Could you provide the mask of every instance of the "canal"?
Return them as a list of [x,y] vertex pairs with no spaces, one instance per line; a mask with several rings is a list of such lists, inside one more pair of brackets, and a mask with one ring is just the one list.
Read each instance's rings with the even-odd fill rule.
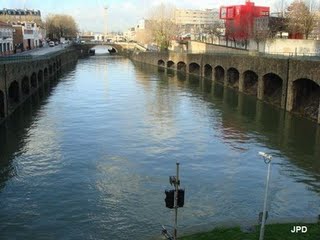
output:
[[179,221],[180,231],[184,232],[188,229],[200,229],[207,225],[222,225],[228,222],[243,223],[256,222],[258,214],[262,209],[267,166],[257,153],[263,151],[274,155],[268,207],[270,221],[287,220],[316,217],[320,212],[320,127],[308,120],[299,118],[245,95],[201,79],[134,63],[126,58],[115,56],[95,56],[85,59],[80,59],[77,64],[45,86],[13,114],[0,128],[0,239],[151,239],[159,236],[162,224],[172,225],[173,211],[165,208],[164,190],[170,188],[168,176],[175,174],[175,162],[180,161],[182,187],[186,189],[185,207],[179,210]]

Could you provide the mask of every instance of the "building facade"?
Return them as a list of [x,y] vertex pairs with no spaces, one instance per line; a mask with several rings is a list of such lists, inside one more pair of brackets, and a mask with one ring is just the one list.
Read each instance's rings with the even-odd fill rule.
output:
[[13,23],[24,22],[34,22],[38,24],[39,25],[41,25],[42,21],[41,18],[41,14],[40,10],[20,9],[9,9],[3,8],[5,9],[0,10],[0,21]]
[[[220,19],[225,20],[225,29],[226,27],[225,33],[226,39],[240,41],[247,40],[252,38],[254,31],[255,19],[260,17],[262,22],[265,22],[265,18],[261,18],[270,16],[270,7],[255,6],[255,4],[249,0],[246,1],[245,5],[222,6],[220,9]],[[264,24],[266,23],[261,23]]]
[[195,9],[176,9],[174,13],[174,20],[175,24],[177,24],[180,29],[180,33],[183,35],[188,34],[197,34],[206,32],[209,29],[217,23],[222,22],[219,18],[219,10],[217,9],[207,9],[203,10]]
[[0,55],[8,55],[13,53],[13,36],[14,28],[9,24],[2,22],[0,22]]
[[14,45],[14,49],[16,52],[33,49],[34,48],[41,47],[45,43],[46,31],[35,23],[25,22],[23,22],[18,24],[14,24],[13,27],[15,29],[14,34],[14,39],[13,43]]
[[218,21],[219,21],[219,13],[218,9],[207,9],[203,10],[185,9],[176,9],[174,15],[174,21],[177,25],[188,26],[186,25],[193,26],[200,26],[205,27],[203,26],[211,25]]

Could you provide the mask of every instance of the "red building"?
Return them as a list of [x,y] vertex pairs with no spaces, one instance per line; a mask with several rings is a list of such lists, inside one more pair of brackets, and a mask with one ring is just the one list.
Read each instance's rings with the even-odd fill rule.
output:
[[270,7],[255,6],[253,2],[250,2],[250,0],[246,0],[245,5],[241,5],[225,6],[220,7],[220,19],[225,19],[225,25],[226,31],[225,35],[227,40],[237,40],[235,41],[247,40],[251,38],[253,34],[255,18],[269,16],[270,11]]

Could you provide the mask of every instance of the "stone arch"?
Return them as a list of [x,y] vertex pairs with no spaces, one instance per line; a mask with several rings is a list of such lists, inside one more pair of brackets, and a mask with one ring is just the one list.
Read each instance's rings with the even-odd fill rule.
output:
[[4,118],[5,116],[5,99],[3,91],[0,90],[0,119]]
[[53,65],[49,65],[49,74],[51,75],[53,71],[52,66]]
[[44,68],[44,72],[43,70],[44,74],[44,78],[45,80],[48,79],[48,68]]
[[211,65],[209,64],[205,64],[204,69],[204,77],[210,79],[212,79],[212,75],[213,69]]
[[313,119],[318,119],[319,110],[320,92],[320,87],[317,83],[310,79],[304,78],[300,78],[302,79],[298,79],[293,82],[293,110]]
[[257,96],[258,82],[258,75],[254,72],[250,70],[248,70],[243,73],[243,91],[248,94],[251,95]]
[[43,72],[44,71],[40,70],[38,72],[38,83],[40,86],[43,82]]
[[158,66],[163,67],[165,67],[165,62],[164,62],[162,59],[158,60],[158,64],[157,62]]
[[181,71],[186,72],[186,63],[181,61],[177,63],[177,70]]
[[37,86],[37,77],[35,72],[33,72],[30,79],[31,79],[31,87],[33,88],[37,88],[38,84]]
[[232,67],[227,70],[227,85],[234,88],[238,88],[239,86],[239,71],[235,68]]
[[11,103],[18,103],[20,99],[19,87],[19,83],[17,81],[13,81],[10,85],[8,91],[9,95],[9,99]]
[[167,63],[167,68],[174,69],[175,65],[173,61],[169,60]]
[[201,71],[200,73],[200,65],[197,63],[193,62],[189,64],[189,73],[191,74],[200,75]]
[[224,81],[225,76],[225,72],[224,68],[220,66],[216,66],[214,69],[214,80],[218,82],[223,83]]
[[23,94],[28,95],[30,92],[30,84],[29,79],[26,75],[22,80],[21,82],[21,86],[22,92]]
[[57,71],[56,70],[56,63],[54,61],[53,66],[53,72]]
[[267,73],[262,77],[263,83],[264,81],[263,87],[264,85],[263,95],[263,99],[266,101],[276,105],[281,106],[282,95],[283,81],[281,77],[276,74],[272,73]]

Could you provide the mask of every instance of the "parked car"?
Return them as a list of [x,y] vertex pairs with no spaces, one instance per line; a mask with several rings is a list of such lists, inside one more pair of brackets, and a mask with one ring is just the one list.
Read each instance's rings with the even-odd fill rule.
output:
[[52,41],[50,41],[49,44],[50,47],[54,47],[55,45],[56,44]]

